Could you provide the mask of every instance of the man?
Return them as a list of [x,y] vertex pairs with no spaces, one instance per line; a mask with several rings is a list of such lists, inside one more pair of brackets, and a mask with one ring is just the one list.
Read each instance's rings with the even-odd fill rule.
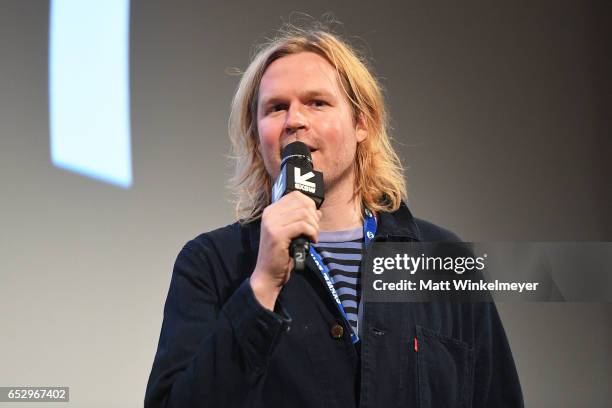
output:
[[[406,196],[401,164],[390,144],[386,131],[387,119],[379,84],[348,44],[327,31],[294,29],[283,32],[259,51],[243,75],[233,103],[229,130],[237,158],[234,184],[238,197],[237,212],[242,221],[202,235],[187,243],[177,258],[166,304],[161,335],[145,398],[146,407],[372,407],[395,406],[444,407],[522,407],[520,386],[503,329],[493,304],[401,304],[367,303],[361,297],[359,263],[366,238],[363,227],[372,221],[376,240],[457,241],[455,234],[413,217],[401,199]],[[325,199],[319,211],[311,199],[296,191],[271,204],[271,185],[279,173],[281,148],[298,139],[310,148],[315,169],[324,173]],[[304,271],[294,271],[288,248],[293,238],[303,235],[311,238],[333,280],[333,289],[327,286],[311,256]],[[342,305],[338,306],[331,295],[339,295]]]

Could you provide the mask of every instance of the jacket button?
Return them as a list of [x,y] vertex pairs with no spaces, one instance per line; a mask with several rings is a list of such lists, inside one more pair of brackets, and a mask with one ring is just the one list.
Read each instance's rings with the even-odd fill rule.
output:
[[335,339],[339,339],[342,338],[344,331],[344,327],[338,324],[336,324],[331,327],[330,332],[331,336]]

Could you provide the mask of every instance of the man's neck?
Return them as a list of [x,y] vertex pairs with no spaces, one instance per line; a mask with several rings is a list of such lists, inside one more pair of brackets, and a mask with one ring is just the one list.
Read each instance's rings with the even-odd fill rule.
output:
[[335,231],[346,230],[358,227],[362,225],[361,206],[359,202],[353,198],[352,187],[350,190],[342,191],[336,191],[331,194],[327,194],[321,207],[322,217],[319,223],[320,231]]

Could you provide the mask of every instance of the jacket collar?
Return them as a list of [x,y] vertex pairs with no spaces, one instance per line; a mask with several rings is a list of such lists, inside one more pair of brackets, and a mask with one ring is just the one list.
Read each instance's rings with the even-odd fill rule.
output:
[[378,226],[376,236],[378,237],[387,239],[392,237],[402,240],[412,240],[421,241],[421,236],[420,231],[414,217],[408,208],[406,204],[402,201],[399,208],[393,212],[383,212],[378,214]]
[[[421,234],[414,217],[405,203],[402,201],[399,208],[393,212],[383,212],[378,214],[377,221],[378,223],[376,237],[383,240],[392,238],[399,240],[412,240],[421,241]],[[251,248],[255,250],[259,247],[260,231],[260,219],[244,225],[248,231]]]

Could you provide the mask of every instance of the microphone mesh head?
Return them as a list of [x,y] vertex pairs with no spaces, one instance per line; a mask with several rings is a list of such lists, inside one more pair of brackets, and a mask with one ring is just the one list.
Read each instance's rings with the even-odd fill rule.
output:
[[309,149],[304,143],[299,141],[296,141],[289,144],[282,149],[281,154],[281,167],[288,160],[294,160],[305,161],[312,166],[312,161],[311,154]]

